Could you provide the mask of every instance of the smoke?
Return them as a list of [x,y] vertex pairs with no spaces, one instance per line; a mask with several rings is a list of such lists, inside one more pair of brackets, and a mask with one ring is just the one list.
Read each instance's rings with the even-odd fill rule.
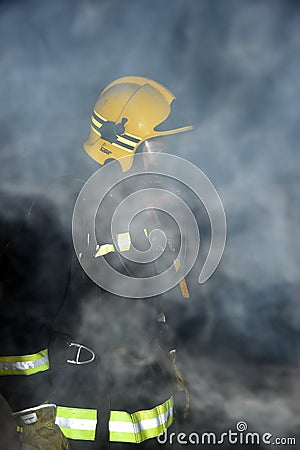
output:
[[[0,111],[0,190],[18,198],[25,194],[32,198],[44,191],[61,213],[62,222],[67,227],[64,213],[73,194],[66,190],[64,196],[55,195],[55,180],[66,175],[87,179],[81,174],[89,171],[89,163],[83,155],[82,142],[88,137],[90,113],[101,90],[112,80],[125,75],[147,76],[165,84],[178,98],[174,104],[174,122],[180,125],[194,124],[194,132],[178,135],[174,141],[174,152],[196,164],[213,182],[223,202],[228,222],[228,242],[219,269],[204,286],[198,286],[195,274],[191,272],[192,299],[175,303],[172,320],[179,350],[188,379],[193,399],[189,425],[182,424],[182,430],[226,431],[239,420],[245,420],[253,431],[273,432],[278,435],[296,435],[299,427],[298,377],[299,363],[299,242],[297,238],[300,219],[298,201],[300,175],[298,157],[300,99],[299,84],[299,7],[297,2],[230,0],[226,2],[202,0],[143,1],[101,0],[47,2],[27,1],[0,2],[1,58]],[[97,331],[97,318],[90,313],[91,308],[83,308],[80,321],[80,334],[88,324],[90,342]],[[1,210],[1,217],[6,217],[7,211]]]

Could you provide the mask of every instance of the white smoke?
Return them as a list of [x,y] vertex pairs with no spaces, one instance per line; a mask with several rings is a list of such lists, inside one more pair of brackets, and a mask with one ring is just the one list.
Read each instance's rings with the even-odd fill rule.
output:
[[[26,0],[0,3],[1,50],[0,55],[0,121],[2,130],[0,138],[0,188],[15,192],[38,192],[58,177],[80,173],[82,142],[88,137],[90,112],[101,90],[112,80],[121,76],[135,74],[155,79],[170,88],[178,97],[178,113],[182,122],[196,124],[193,133],[178,135],[175,152],[197,164],[216,186],[224,205],[228,222],[228,240],[221,266],[207,285],[195,289],[194,297],[182,305],[176,303],[175,330],[194,399],[189,428],[214,427],[216,419],[219,430],[234,425],[238,419],[247,421],[253,430],[295,434],[298,428],[299,406],[295,400],[298,395],[299,339],[297,286],[300,260],[298,230],[300,221],[298,204],[299,178],[298,148],[300,103],[299,81],[299,8],[296,2],[227,1],[214,3],[207,0],[138,1],[104,0],[45,2]],[[81,318],[80,329],[97,330],[88,308]],[[219,356],[223,353],[229,357],[224,360]],[[58,205],[62,199],[52,198]]]

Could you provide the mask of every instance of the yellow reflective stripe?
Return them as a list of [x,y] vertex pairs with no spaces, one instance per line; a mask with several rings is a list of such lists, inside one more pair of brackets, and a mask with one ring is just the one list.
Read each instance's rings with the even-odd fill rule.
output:
[[133,133],[126,132],[126,134],[125,132],[126,136],[128,136],[138,140],[139,141],[143,140],[142,139],[141,137],[131,134]]
[[[118,246],[120,251],[128,251],[130,248],[131,242],[130,233],[128,232],[124,232],[126,233],[121,233],[117,234],[117,238]],[[115,248],[113,244],[102,244],[97,250],[95,257],[97,257],[102,256],[115,251]]]
[[159,436],[161,434],[170,426],[173,421],[173,396],[170,399],[150,410],[139,411],[131,414],[121,411],[111,411],[109,425],[110,437],[110,441],[119,442],[126,442],[139,443],[147,439]]
[[115,251],[114,245],[110,244],[104,244],[102,245],[101,245],[95,255],[95,257],[97,257],[102,256]]
[[[60,428],[61,432],[63,433],[65,437],[69,439],[80,440],[85,440],[94,441],[96,432],[94,429],[90,430],[82,429],[81,430],[79,426],[83,424],[78,424],[73,421],[73,423],[70,423],[70,418],[68,422],[67,421],[63,419],[59,419],[59,420],[55,422]],[[66,427],[62,425],[65,421],[66,423]]]
[[26,362],[39,360],[42,357],[48,354],[48,350],[46,349],[34,354],[33,354],[17,356],[1,356],[0,358],[0,362],[21,362],[19,361]]
[[49,369],[50,365],[49,366],[48,350],[46,349],[35,354],[16,356],[0,356],[0,376],[11,375],[30,375],[47,370]]
[[91,440],[95,440],[97,421],[97,410],[93,409],[74,408],[58,406],[56,416],[55,423],[58,425],[65,436],[70,439]]
[[133,149],[128,149],[124,147],[120,142],[119,144],[116,142],[112,142],[111,145],[119,148],[130,153],[133,153]]
[[123,135],[118,135],[117,138],[117,142],[121,143],[123,142],[133,149],[134,149],[134,148],[137,144],[132,141],[129,139],[128,139]]
[[[103,124],[97,121],[95,117],[93,115],[91,118],[92,123],[94,123],[97,127],[101,128]],[[95,130],[93,127],[93,131],[94,130],[98,133],[100,134],[101,133],[97,131],[99,130]]]
[[[107,119],[106,119],[102,116],[94,109],[93,112],[94,116],[96,116],[95,118],[99,117],[98,118],[102,121],[105,122],[107,122]],[[100,125],[102,125],[101,121],[100,123]]]
[[126,233],[121,233],[117,234],[117,238],[118,246],[120,251],[128,251],[130,248],[131,242],[130,233],[128,232],[124,232]]
[[93,123],[91,126],[93,131],[98,135],[101,137],[101,133],[95,128],[93,127]]

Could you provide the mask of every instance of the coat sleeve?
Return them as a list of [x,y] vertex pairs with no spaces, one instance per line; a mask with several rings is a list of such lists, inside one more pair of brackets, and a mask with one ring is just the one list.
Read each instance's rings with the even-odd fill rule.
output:
[[6,398],[13,411],[35,406],[47,400],[51,389],[49,381],[50,358],[48,354],[49,332],[62,301],[66,283],[67,271],[68,247],[53,204],[43,198],[33,204],[33,199],[26,195],[12,195],[8,193],[1,194],[0,239],[0,281],[1,285],[0,296],[0,327],[1,331],[0,348],[0,387],[2,395]]

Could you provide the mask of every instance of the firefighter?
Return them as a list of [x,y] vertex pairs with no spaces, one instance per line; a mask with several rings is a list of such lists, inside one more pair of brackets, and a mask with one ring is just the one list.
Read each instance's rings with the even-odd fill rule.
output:
[[[116,186],[102,203],[106,214],[97,216],[97,248],[90,248],[88,238],[85,233],[85,223],[82,217],[82,248],[73,258],[67,280],[67,287],[61,296],[63,304],[54,323],[49,348],[40,348],[36,342],[24,355],[17,351],[0,357],[0,374],[5,378],[42,379],[51,374],[51,388],[48,392],[44,391],[40,403],[29,403],[18,408],[18,402],[12,405],[13,413],[22,436],[24,450],[38,449],[49,450],[112,448],[116,449],[136,444],[146,448],[155,447],[155,438],[169,428],[174,421],[174,379],[180,390],[185,392],[188,406],[188,395],[182,374],[176,363],[176,351],[173,346],[168,321],[172,308],[172,297],[189,297],[189,291],[184,280],[167,294],[144,300],[142,291],[139,299],[122,297],[96,286],[83,270],[82,263],[92,257],[97,264],[97,258],[103,258],[119,271],[133,277],[152,276],[161,271],[159,263],[138,264],[128,261],[125,254],[135,238],[143,248],[148,241],[148,233],[157,228],[168,229],[172,226],[168,219],[155,212],[151,205],[145,205],[145,211],[135,225],[136,235],[130,235],[121,225],[116,240],[119,248],[114,247],[110,234],[111,214],[122,199],[131,193],[134,185],[141,189],[149,186],[147,177],[140,176],[137,181],[130,178],[121,186]],[[167,119],[171,111],[171,104],[175,97],[169,90],[155,81],[142,77],[129,76],[118,79],[107,86],[101,94],[92,113],[90,137],[84,144],[85,151],[97,166],[105,164],[107,160],[118,160],[123,173],[130,171],[136,153],[143,154],[143,166],[145,174],[157,163],[156,155],[163,149],[165,136],[189,130],[190,126],[157,132],[157,126]],[[176,233],[172,233],[160,264],[171,263],[176,268],[174,253],[178,244]],[[149,185],[161,186],[161,181],[154,177]],[[60,265],[65,265],[66,257],[60,260]],[[74,312],[81,315],[74,319]]]

